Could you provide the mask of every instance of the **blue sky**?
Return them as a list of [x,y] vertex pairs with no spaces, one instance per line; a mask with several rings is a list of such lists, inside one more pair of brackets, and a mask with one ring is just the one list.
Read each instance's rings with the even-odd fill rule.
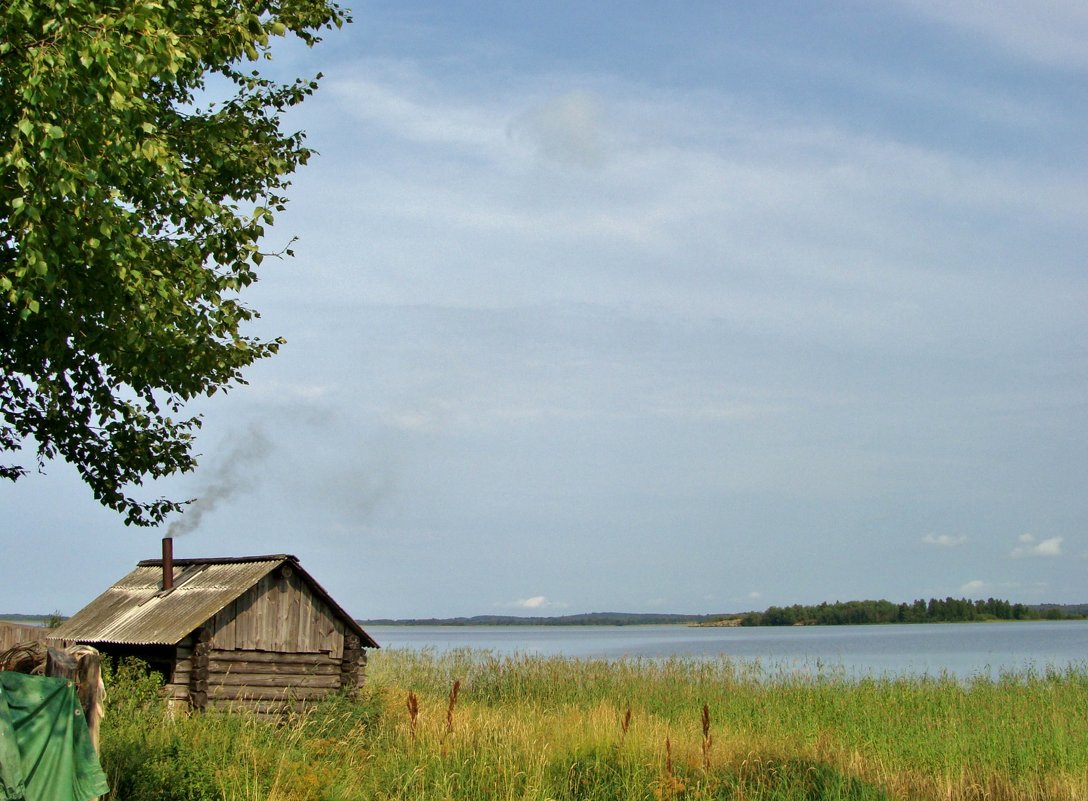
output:
[[[359,618],[622,611],[716,612],[858,598],[999,597],[1026,602],[1086,602],[1087,349],[1088,157],[1088,8],[1076,2],[580,3],[412,3],[357,4],[354,22],[315,49],[284,47],[271,69],[282,77],[325,73],[320,91],[288,120],[322,154],[302,170],[267,242],[271,251],[299,236],[294,261],[269,262],[247,301],[263,313],[258,331],[288,338],[282,354],[250,369],[250,385],[193,407],[205,415],[200,472],[153,489],[205,498],[176,526],[178,557],[291,552]],[[0,591],[0,611],[75,611],[142,558],[156,557],[163,530],[130,529],[97,505],[67,466],[0,488],[9,569]]]

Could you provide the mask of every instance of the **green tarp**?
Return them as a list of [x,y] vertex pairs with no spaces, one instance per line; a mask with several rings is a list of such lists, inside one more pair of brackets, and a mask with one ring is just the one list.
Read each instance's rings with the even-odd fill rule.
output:
[[61,678],[33,676],[0,670],[0,801],[87,801],[108,791],[108,784],[91,742],[84,714],[71,681]]

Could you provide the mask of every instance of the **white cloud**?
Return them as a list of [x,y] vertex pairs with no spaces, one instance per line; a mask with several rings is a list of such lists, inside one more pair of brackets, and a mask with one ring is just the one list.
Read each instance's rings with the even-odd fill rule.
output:
[[596,169],[604,165],[606,157],[601,105],[596,96],[584,91],[573,91],[533,108],[516,117],[508,126],[508,133],[514,140],[529,142],[542,158],[562,164]]
[[967,540],[967,536],[957,535],[956,536],[945,534],[937,535],[933,533],[928,533],[920,540],[924,543],[941,547],[955,547],[964,544]]
[[1051,556],[1057,556],[1061,554],[1061,544],[1063,541],[1063,537],[1054,537],[1041,541],[1035,548],[1036,555]]
[[279,401],[289,400],[298,401],[315,401],[324,399],[330,395],[332,388],[329,384],[319,384],[302,382],[274,381],[253,381],[246,392],[252,397],[259,399],[273,399]]
[[[372,136],[393,135],[373,145],[391,154],[357,174],[342,172],[321,184],[321,206],[351,209],[351,219],[340,221],[339,254],[365,246],[370,264],[390,263],[395,270],[353,283],[374,300],[471,306],[566,301],[670,309],[692,315],[723,317],[759,331],[787,326],[793,334],[884,339],[924,331],[934,281],[953,296],[978,295],[969,273],[990,254],[942,244],[961,235],[948,219],[1046,219],[1050,224],[1079,223],[1071,210],[1083,206],[1082,180],[1072,176],[910,145],[810,119],[753,108],[735,108],[724,123],[704,107],[734,106],[729,95],[658,98],[640,87],[617,84],[602,90],[625,138],[611,137],[596,96],[582,91],[544,100],[538,83],[525,81],[503,98],[466,96],[453,87],[435,87],[406,71],[385,70],[366,80],[342,81],[333,87],[344,107],[364,121]],[[587,166],[604,160],[607,168],[589,174],[525,169],[529,147],[556,161]],[[534,99],[533,110],[509,120],[520,93]],[[919,275],[919,266],[940,262],[942,275]],[[985,292],[1000,293],[1004,287],[989,275]]]
[[954,3],[943,0],[900,0],[901,4],[921,15],[960,29],[974,37],[985,37],[1012,52],[1036,62],[1067,69],[1088,69],[1088,49],[1083,45],[1088,38],[1088,6],[1081,0],[1036,0],[1026,3],[1015,0],[960,0]]
[[[796,108],[773,108],[734,89],[658,87],[593,76],[510,75],[481,86],[441,72],[361,66],[328,90],[336,125],[312,141],[324,153],[310,203],[301,198],[291,208],[320,216],[325,236],[310,234],[314,265],[337,280],[290,282],[288,298],[311,293],[319,305],[356,305],[360,346],[331,356],[334,387],[354,380],[360,398],[414,449],[426,475],[478,462],[513,475],[565,476],[552,462],[594,465],[586,499],[607,479],[608,498],[663,485],[693,513],[731,492],[787,486],[796,498],[858,493],[911,479],[920,492],[970,464],[969,454],[997,447],[1004,433],[959,410],[997,403],[988,390],[1008,382],[974,382],[978,370],[959,370],[951,382],[936,373],[939,366],[994,364],[1048,352],[1045,332],[1074,330],[1084,293],[1071,262],[1048,247],[1076,240],[1063,231],[1084,204],[1083,177],[1066,165],[1032,164],[1000,145],[958,150],[955,137],[947,142]],[[872,445],[883,432],[905,431],[923,417],[945,436],[930,447],[920,435],[901,460]],[[961,532],[905,525],[917,558],[964,545]],[[550,603],[545,596],[523,597],[508,589],[499,597],[509,609],[538,610]],[[1051,292],[1051,273],[1022,269],[1035,262],[1058,267],[1072,279]],[[947,458],[935,476],[908,472]],[[1035,94],[1009,91],[1010,102],[1034,102]],[[369,327],[374,306],[391,324]],[[647,445],[627,432],[644,421]],[[495,429],[515,439],[484,439]],[[910,415],[924,397],[936,403]],[[932,93],[949,90],[938,75]],[[898,86],[872,92],[894,97]]]
[[1038,556],[1043,557],[1053,557],[1061,555],[1061,546],[1064,538],[1060,536],[1039,540],[1033,535],[1028,532],[1019,536],[1018,541],[1022,544],[1013,549],[1010,555],[1015,558]]
[[407,431],[430,432],[436,432],[443,430],[444,422],[442,415],[438,414],[433,410],[424,411],[418,410],[391,412],[383,416],[383,422],[391,428]]
[[987,586],[986,582],[976,579],[967,582],[960,587],[960,593],[966,596],[977,594],[982,592]]
[[[948,341],[960,348],[1017,346],[1044,331],[1019,313],[1023,301],[1053,308],[1044,285],[1019,286],[1022,271],[1001,271],[1025,255],[1000,246],[1004,231],[1021,230],[993,219],[1072,224],[1084,197],[1081,177],[907,143],[839,123],[763,107],[725,93],[668,93],[593,76],[565,79],[565,85],[591,85],[594,91],[556,92],[557,79],[531,76],[490,92],[474,92],[405,63],[364,61],[325,90],[336,97],[339,128],[323,135],[353,141],[338,146],[378,154],[323,176],[313,202],[300,198],[291,209],[323,209],[336,236],[306,238],[315,260],[352,277],[339,284],[335,300],[470,308],[572,303],[658,314],[666,321],[719,321],[743,333],[902,351]],[[629,395],[663,420],[728,422],[781,413],[775,397],[702,388],[694,372],[689,385]],[[563,391],[571,379],[566,374],[547,404],[515,387],[519,402],[501,405],[512,420],[578,419],[596,396]],[[429,404],[394,415],[389,425],[399,430],[429,432],[496,415],[474,402],[438,410],[431,394]],[[543,158],[598,170],[533,169],[533,149]],[[973,219],[985,221],[986,234],[961,238]],[[330,158],[337,152],[333,142],[314,141]],[[480,394],[496,397],[494,382],[482,382]],[[995,275],[978,276],[979,264],[994,264]],[[323,293],[316,302],[330,301],[321,282],[306,282]],[[1055,323],[1076,314],[1058,307]],[[359,272],[358,253],[366,253],[366,271]],[[968,306],[947,299],[975,298]]]
[[332,82],[324,90],[340,99],[345,109],[364,125],[379,128],[402,139],[424,145],[454,146],[483,155],[503,145],[501,118],[495,110],[486,106],[451,103],[444,99],[442,90],[400,64],[390,64],[386,62],[365,62],[358,74],[367,76]]
[[539,595],[517,600],[511,606],[523,609],[532,610],[537,610],[549,608],[563,608],[567,606],[567,603],[551,601],[545,596]]

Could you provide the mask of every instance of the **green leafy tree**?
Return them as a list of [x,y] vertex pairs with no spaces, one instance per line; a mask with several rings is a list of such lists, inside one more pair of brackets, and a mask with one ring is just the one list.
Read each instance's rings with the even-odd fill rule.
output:
[[785,608],[771,606],[764,612],[749,612],[740,619],[743,626],[779,626],[799,623],[823,625],[846,625],[964,621],[977,620],[983,613],[1004,619],[1026,619],[1039,617],[1038,612],[1021,604],[1011,605],[1008,601],[992,600],[971,602],[967,599],[948,599],[915,600],[912,604],[901,603],[897,605],[887,600],[870,600],[828,603],[822,603],[817,606],[795,605]]
[[[124,514],[126,524],[155,525],[182,504],[165,498],[140,502],[131,492],[145,480],[193,469],[192,438],[200,417],[183,415],[186,402],[242,382],[241,368],[275,352],[282,341],[248,337],[241,329],[258,314],[240,301],[239,292],[254,282],[263,256],[258,244],[276,212],[284,208],[288,176],[311,156],[300,134],[281,131],[281,115],[316,89],[313,79],[280,84],[261,76],[255,64],[270,57],[273,40],[292,34],[313,46],[320,31],[350,20],[331,0],[0,0],[0,451],[7,453],[0,476],[16,481],[28,471],[19,461],[63,458],[75,466],[100,503]],[[221,102],[207,102],[212,87]]]

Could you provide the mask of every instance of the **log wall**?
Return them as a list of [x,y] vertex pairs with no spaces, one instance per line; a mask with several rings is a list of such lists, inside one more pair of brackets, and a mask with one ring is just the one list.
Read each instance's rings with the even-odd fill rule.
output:
[[268,652],[212,649],[208,655],[207,708],[242,708],[265,713],[297,709],[309,702],[318,700],[341,689],[341,660],[324,653],[289,654]]
[[180,642],[176,648],[176,655],[172,675],[164,687],[166,696],[171,702],[188,706],[190,698],[190,683],[191,679],[193,647],[195,638],[191,635]]

